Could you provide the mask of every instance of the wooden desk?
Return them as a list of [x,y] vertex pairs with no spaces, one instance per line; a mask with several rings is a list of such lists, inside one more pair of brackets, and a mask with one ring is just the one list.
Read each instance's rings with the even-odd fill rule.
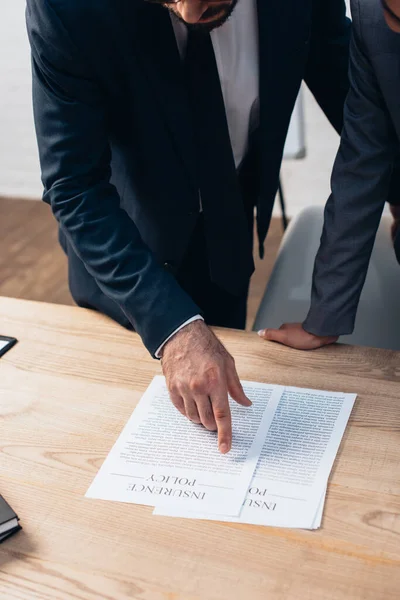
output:
[[243,379],[358,393],[358,399],[331,479],[322,530],[314,532],[152,517],[149,507],[84,499],[85,492],[153,376],[161,371],[159,363],[150,359],[139,338],[101,316],[76,308],[50,305],[0,298],[0,333],[17,337],[21,342],[0,360],[0,491],[20,515],[23,531],[0,546],[0,600],[237,600],[399,600],[400,589],[400,353],[344,346],[333,347],[314,353],[300,353],[259,340],[255,334],[224,330],[218,332],[237,360],[239,374]]

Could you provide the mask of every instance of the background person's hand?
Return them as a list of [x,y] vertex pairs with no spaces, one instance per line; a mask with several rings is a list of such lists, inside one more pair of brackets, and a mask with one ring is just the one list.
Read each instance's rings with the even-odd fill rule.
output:
[[284,324],[278,329],[265,329],[260,331],[259,334],[265,340],[277,342],[295,349],[302,350],[312,350],[320,348],[326,345],[333,344],[338,340],[338,336],[316,336],[304,330],[301,323],[291,323],[289,324]]
[[202,321],[195,321],[182,329],[167,342],[163,349],[162,356],[162,366],[172,402],[182,414],[195,423],[201,423],[209,430],[218,430],[218,449],[223,453],[229,452],[231,448],[232,438],[231,416],[228,397],[228,392],[235,401],[244,406],[250,406],[251,402],[245,395],[236,371],[234,360],[208,326]]

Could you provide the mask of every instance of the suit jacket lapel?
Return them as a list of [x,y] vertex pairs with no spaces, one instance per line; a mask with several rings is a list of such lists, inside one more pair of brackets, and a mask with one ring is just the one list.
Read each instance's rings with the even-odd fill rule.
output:
[[261,173],[260,198],[258,209],[258,234],[262,243],[267,232],[274,202],[266,202],[276,194],[278,185],[279,167],[287,129],[303,75],[308,40],[310,32],[312,0],[289,0],[283,3],[269,0],[257,0],[259,31],[260,100]]
[[[191,117],[186,94],[186,90],[183,77],[183,69],[169,13],[164,7],[144,2],[134,4],[135,16],[135,28],[133,38],[135,54],[143,65],[143,71],[153,89],[161,112],[165,118],[165,122],[177,151],[192,182],[197,188],[195,159],[192,135]],[[127,19],[130,10],[128,4],[124,2]]]

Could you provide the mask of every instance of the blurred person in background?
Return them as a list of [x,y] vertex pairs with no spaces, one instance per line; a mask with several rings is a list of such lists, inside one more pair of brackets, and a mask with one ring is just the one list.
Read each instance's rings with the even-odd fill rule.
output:
[[337,341],[338,337],[353,332],[358,303],[365,280],[376,234],[385,203],[389,202],[393,218],[392,235],[395,254],[400,264],[400,198],[398,180],[398,164],[400,149],[400,0],[351,0],[353,31],[350,55],[350,89],[345,106],[342,137],[332,176],[332,193],[326,206],[324,227],[320,246],[315,263],[310,311],[304,323],[286,323],[278,330],[270,329],[259,332],[262,338],[304,350],[315,349]]

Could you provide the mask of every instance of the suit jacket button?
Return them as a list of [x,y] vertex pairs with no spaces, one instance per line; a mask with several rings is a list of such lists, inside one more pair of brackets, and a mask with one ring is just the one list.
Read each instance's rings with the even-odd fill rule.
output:
[[163,266],[164,266],[165,270],[167,270],[167,271],[172,273],[174,270],[174,269],[173,265],[169,262],[165,262]]

